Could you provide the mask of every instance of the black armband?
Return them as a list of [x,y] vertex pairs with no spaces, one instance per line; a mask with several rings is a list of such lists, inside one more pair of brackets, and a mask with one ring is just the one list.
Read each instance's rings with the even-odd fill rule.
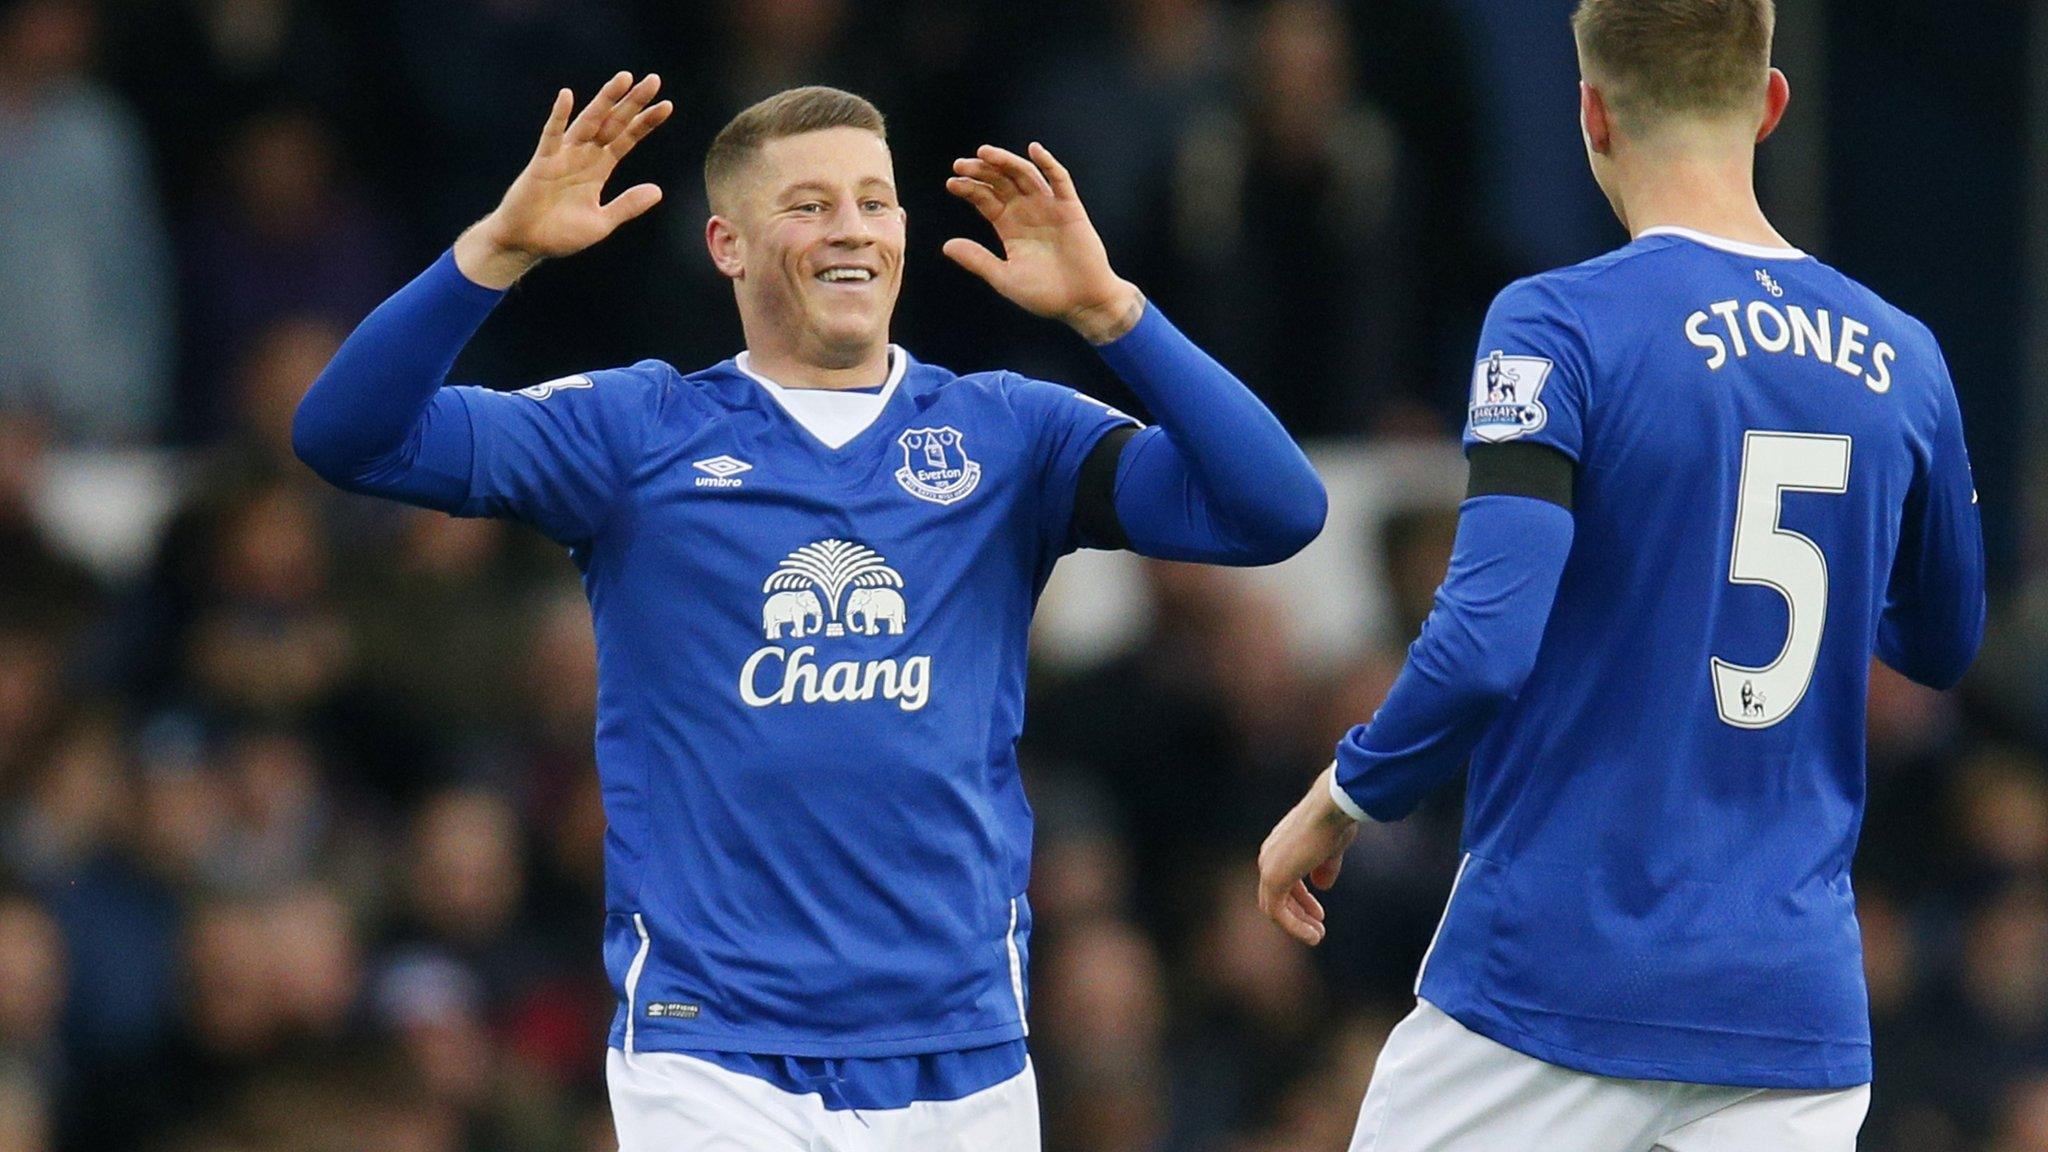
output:
[[1561,451],[1543,444],[1507,442],[1474,445],[1468,452],[1469,471],[1466,498],[1489,495],[1516,495],[1542,500],[1569,510],[1573,507],[1575,463]]
[[1073,522],[1079,538],[1085,546],[1113,550],[1128,549],[1130,542],[1115,508],[1115,488],[1120,458],[1124,447],[1138,432],[1137,427],[1126,425],[1114,428],[1103,435],[1092,449],[1079,470],[1073,510]]

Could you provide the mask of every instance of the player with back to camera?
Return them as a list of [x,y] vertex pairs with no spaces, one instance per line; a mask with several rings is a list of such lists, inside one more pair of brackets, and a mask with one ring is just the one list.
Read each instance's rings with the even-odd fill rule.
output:
[[624,1152],[881,1150],[1035,1152],[1040,1125],[1024,1043],[1031,819],[1016,766],[1029,616],[1056,558],[1079,545],[1230,564],[1274,563],[1319,532],[1327,501],[1310,464],[1259,401],[1115,275],[1062,165],[1036,144],[1025,158],[991,146],[956,162],[948,186],[992,224],[1006,257],[957,238],[944,251],[1023,309],[1070,324],[1147,401],[1160,423],[1151,429],[1070,389],[997,371],[955,376],[887,342],[905,254],[905,223],[881,116],[865,99],[827,88],[792,89],[745,110],[719,134],[706,158],[710,258],[733,285],[748,350],[690,376],[654,360],[512,392],[442,385],[455,357],[507,288],[540,260],[584,250],[659,201],[652,184],[601,199],[614,165],[671,112],[655,76],[617,75],[579,114],[560,92],[534,156],[495,209],[354,332],[299,407],[294,445],[308,464],[337,485],[460,514],[515,516],[570,548],[591,601],[599,651],[598,761],[607,817],[605,963],[619,999],[606,1070]]
[[1981,537],[1957,400],[1935,340],[1920,323],[1779,237],[1753,194],[1754,150],[1786,110],[1788,83],[1769,63],[1771,0],[1580,0],[1573,21],[1583,78],[1580,109],[1591,168],[1633,241],[1598,259],[1510,284],[1495,300],[1481,335],[1465,438],[1471,474],[1449,570],[1430,615],[1382,709],[1341,741],[1333,764],[1260,850],[1260,903],[1286,930],[1311,945],[1323,938],[1323,910],[1302,880],[1330,885],[1361,820],[1397,820],[1469,760],[1463,862],[1417,982],[1418,1005],[1387,1040],[1360,1113],[1353,1152],[1848,1152],[1865,1115],[1872,1075],[1866,990],[1849,871],[1865,799],[1865,709],[1870,656],[1936,689],[1954,685],[1975,655],[1985,616]]

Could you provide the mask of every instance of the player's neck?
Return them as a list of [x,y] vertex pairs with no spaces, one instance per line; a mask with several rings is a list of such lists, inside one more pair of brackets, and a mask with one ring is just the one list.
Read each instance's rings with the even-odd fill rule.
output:
[[889,351],[886,344],[878,345],[849,364],[820,363],[821,357],[803,355],[799,349],[770,346],[749,341],[747,369],[788,389],[844,390],[873,388],[885,384],[890,370]]
[[1654,227],[1678,227],[1729,240],[1775,248],[1792,247],[1764,215],[1755,194],[1751,166],[1748,162],[1668,156],[1636,165],[1622,175],[1617,207],[1632,238]]

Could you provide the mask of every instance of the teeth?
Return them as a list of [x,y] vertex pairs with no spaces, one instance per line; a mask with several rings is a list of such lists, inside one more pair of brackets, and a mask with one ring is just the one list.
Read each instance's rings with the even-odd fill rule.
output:
[[872,273],[866,269],[848,268],[832,268],[819,274],[819,278],[828,282],[847,281],[868,281],[872,279]]

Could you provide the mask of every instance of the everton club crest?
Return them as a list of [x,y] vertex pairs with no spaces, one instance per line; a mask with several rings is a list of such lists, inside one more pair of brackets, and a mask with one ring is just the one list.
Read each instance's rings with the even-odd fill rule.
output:
[[947,426],[936,428],[916,428],[904,432],[898,440],[904,452],[904,465],[894,474],[900,485],[916,498],[943,505],[953,503],[968,496],[977,486],[982,472],[982,466],[968,458],[964,450],[962,434],[955,428]]

